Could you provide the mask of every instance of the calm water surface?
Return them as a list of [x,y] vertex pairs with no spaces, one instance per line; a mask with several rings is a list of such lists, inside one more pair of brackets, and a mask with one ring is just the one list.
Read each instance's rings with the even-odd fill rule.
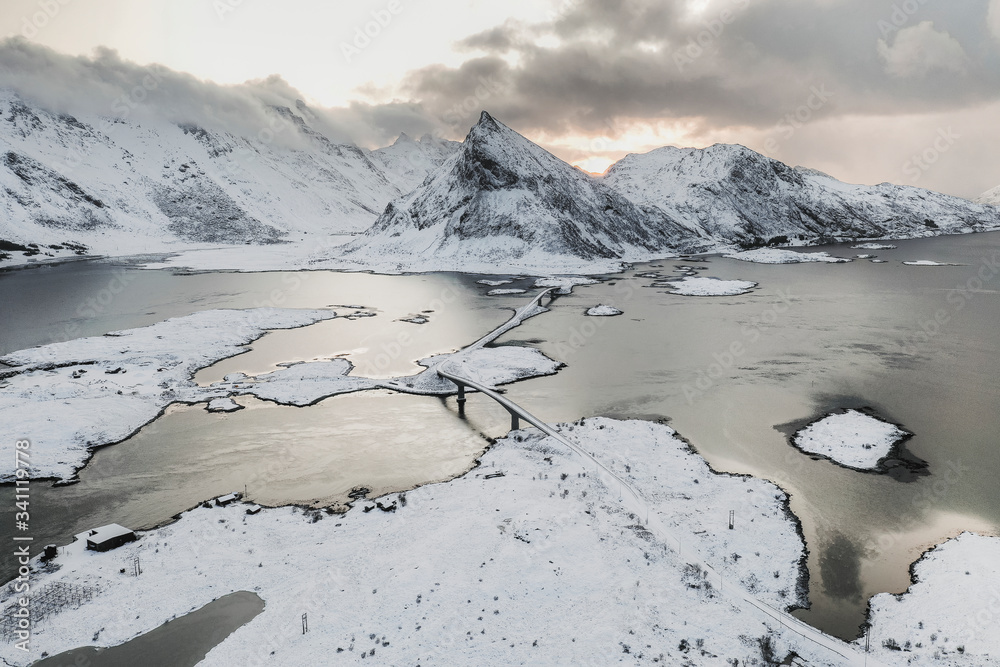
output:
[[[999,531],[1000,393],[995,381],[1000,367],[1000,276],[977,283],[1000,248],[1000,234],[897,242],[900,249],[875,252],[889,263],[758,265],[717,258],[698,264],[671,260],[640,267],[557,300],[549,313],[530,320],[502,340],[534,346],[567,365],[559,374],[509,386],[510,397],[550,423],[597,415],[625,418],[666,418],[718,470],[770,478],[789,492],[809,548],[811,610],[796,613],[818,627],[846,638],[855,637],[869,596],[882,591],[901,592],[908,584],[908,567],[924,550],[964,530]],[[74,532],[112,521],[136,527],[155,526],[200,500],[246,487],[252,499],[265,504],[298,503],[337,504],[356,485],[387,492],[453,476],[470,467],[489,437],[504,435],[510,421],[498,406],[472,398],[464,421],[449,400],[371,392],[333,398],[307,409],[240,399],[249,409],[227,415],[208,414],[199,406],[176,406],[128,441],[98,451],[73,487],[34,488],[38,527],[48,541],[67,541]],[[265,372],[281,362],[346,355],[361,374],[381,377],[417,371],[416,359],[470,342],[503,321],[524,297],[487,297],[473,277],[445,274],[395,277],[332,273],[179,275],[87,262],[0,274],[0,350],[9,351],[74,335],[96,335],[210,308],[364,305],[379,315],[365,320],[327,322],[293,331],[267,333],[249,352],[199,372],[195,380],[208,383],[234,371]],[[854,472],[800,453],[788,445],[788,431],[832,409],[866,406],[915,433],[905,449],[928,464],[924,475],[883,476]],[[683,264],[705,267],[704,275],[758,281],[759,289],[739,297],[695,298],[666,294],[637,273],[668,272]],[[582,312],[600,302],[624,309],[621,318],[586,318]],[[900,262],[925,258],[964,266],[908,267]],[[400,319],[430,310],[425,326]],[[836,245],[825,250],[848,257],[860,252]],[[954,292],[971,280],[973,292]]]
[[264,610],[265,602],[253,593],[242,591],[224,596],[200,608],[120,645],[109,648],[85,647],[71,650],[36,662],[32,667],[134,667],[139,664],[148,667],[192,667],[202,661],[211,649],[222,642],[233,632],[253,619]]

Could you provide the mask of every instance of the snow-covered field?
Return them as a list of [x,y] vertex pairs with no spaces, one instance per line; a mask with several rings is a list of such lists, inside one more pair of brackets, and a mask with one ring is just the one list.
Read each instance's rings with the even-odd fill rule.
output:
[[726,255],[726,258],[749,262],[768,264],[784,264],[814,262],[839,263],[845,263],[853,261],[847,258],[834,257],[825,252],[819,252],[805,253],[777,248],[760,248]]
[[859,470],[876,470],[880,462],[889,455],[896,443],[910,435],[898,427],[856,410],[849,410],[843,413],[830,415],[797,432],[792,439],[795,446],[806,452],[819,455],[832,460],[843,466]]
[[1000,538],[965,533],[926,553],[912,568],[914,582],[904,595],[878,594],[870,603],[871,645],[874,655],[888,664],[964,666],[1000,665],[1000,634],[997,630],[1000,619]]
[[[32,645],[51,654],[83,645],[120,643],[232,591],[253,590],[266,601],[266,611],[211,650],[203,665],[312,665],[341,653],[353,662],[365,653],[378,664],[650,664],[753,664],[765,655],[782,660],[793,650],[813,665],[840,665],[843,660],[750,606],[718,593],[720,587],[742,586],[770,605],[785,607],[803,603],[799,579],[803,547],[781,491],[767,481],[716,474],[667,427],[651,423],[592,419],[560,428],[641,490],[662,522],[686,537],[679,557],[621,509],[618,489],[606,489],[579,456],[533,430],[513,433],[484,454],[482,465],[459,479],[383,498],[384,512],[363,499],[342,517],[280,507],[247,517],[243,506],[191,510],[173,525],[144,534],[138,542],[104,554],[85,552],[77,542],[57,557],[58,571],[35,574],[36,585],[62,581],[99,587],[96,599],[37,624]],[[722,575],[718,582],[686,563],[685,551],[698,552]],[[2,645],[0,658],[22,666],[29,661],[9,644]],[[141,578],[118,572],[137,555],[143,564]],[[310,633],[300,634],[300,614],[308,612]],[[737,509],[735,529],[727,529],[728,510]]]
[[704,277],[685,276],[679,279],[671,279],[665,283],[672,288],[668,291],[673,294],[688,296],[730,296],[746,294],[758,285],[754,282],[739,280],[726,280]]

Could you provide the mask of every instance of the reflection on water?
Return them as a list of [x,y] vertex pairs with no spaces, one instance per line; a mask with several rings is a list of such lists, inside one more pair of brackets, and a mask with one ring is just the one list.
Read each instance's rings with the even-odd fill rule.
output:
[[860,600],[863,590],[860,579],[860,551],[858,545],[847,536],[840,532],[836,532],[824,540],[819,559],[820,570],[825,594],[835,599],[856,602]]
[[32,667],[134,667],[139,664],[148,667],[192,667],[202,661],[210,650],[222,642],[233,632],[252,620],[264,610],[264,602],[254,593],[243,591],[224,596],[200,608],[120,645],[109,648],[86,647],[71,650],[34,663]]
[[[510,397],[550,423],[600,414],[620,418],[667,419],[719,471],[750,474],[776,482],[789,492],[809,549],[811,610],[795,612],[803,619],[842,637],[856,636],[869,595],[906,590],[909,564],[925,549],[966,529],[995,533],[1000,525],[995,481],[1000,475],[1000,390],[995,381],[1000,361],[998,284],[981,282],[956,301],[955,287],[966,287],[1000,248],[998,233],[898,243],[900,249],[880,252],[887,264],[765,266],[711,258],[704,275],[760,282],[758,290],[738,297],[688,298],[651,288],[646,266],[558,299],[550,312],[509,333],[501,342],[526,341],[567,366],[555,375],[509,386]],[[250,409],[229,415],[209,415],[197,407],[178,407],[126,443],[98,452],[75,487],[44,490],[46,531],[53,538],[112,520],[139,527],[156,523],[204,498],[244,488],[259,502],[338,502],[353,485],[389,491],[449,477],[469,467],[489,436],[503,435],[509,421],[499,407],[471,396],[465,423],[456,416],[453,401],[372,393],[333,398],[309,409],[287,408],[241,398]],[[469,343],[506,318],[523,297],[488,298],[473,277],[445,274],[394,277],[332,273],[176,276],[147,271],[130,284],[142,284],[142,296],[130,292],[81,324],[91,333],[149,323],[168,316],[214,307],[362,305],[379,314],[373,319],[326,322],[300,330],[268,334],[247,353],[197,374],[204,383],[234,371],[267,372],[280,362],[343,355],[356,364],[359,374],[384,376],[415,371],[414,360]],[[915,434],[906,450],[927,464],[926,474],[907,481],[851,471],[796,451],[778,426],[807,421],[845,407],[868,407]],[[37,275],[38,283],[0,274],[0,289],[27,290],[1,305],[0,332],[12,331],[12,348],[72,321],[81,291],[55,267]],[[81,283],[101,286],[111,267],[86,264],[64,270],[94,272]],[[598,303],[616,306],[626,313],[616,318],[584,318],[585,309]],[[902,266],[901,261],[923,258],[965,265],[927,268]],[[73,296],[46,301],[50,284],[67,286]],[[431,309],[429,324],[415,325],[400,319]],[[826,249],[847,257],[856,253],[843,246]],[[686,262],[663,261],[661,272]]]
[[453,478],[467,470],[489,444],[488,437],[504,434],[509,421],[499,409],[477,409],[468,421],[459,418],[451,406],[438,398],[408,396],[383,392],[337,396],[309,408],[279,406],[250,398],[238,399],[247,409],[224,415],[209,413],[202,406],[171,406],[165,415],[123,443],[98,450],[79,475],[80,483],[63,488],[37,483],[32,489],[32,504],[40,521],[33,525],[35,542],[66,541],[66,537],[111,521],[137,529],[151,528],[209,498],[236,491],[263,505],[297,504],[323,506],[343,506],[353,488],[363,485],[376,495],[409,489],[426,482]]

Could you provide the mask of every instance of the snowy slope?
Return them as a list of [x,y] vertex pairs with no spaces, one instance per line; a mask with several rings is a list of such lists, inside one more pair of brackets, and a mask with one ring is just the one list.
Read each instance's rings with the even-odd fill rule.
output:
[[964,233],[1000,226],[1000,211],[953,197],[913,187],[882,184],[873,187],[846,184],[818,171],[791,167],[738,145],[718,144],[705,149],[663,147],[644,154],[630,154],[611,167],[604,177],[605,182],[645,209],[660,211],[675,219],[686,221],[693,231],[713,237],[721,245],[754,246],[782,236],[792,243],[814,243],[832,239],[921,237],[949,233]]
[[435,138],[428,134],[423,136],[417,141],[402,132],[392,145],[372,151],[370,157],[374,162],[382,167],[386,177],[403,193],[409,193],[423,182],[426,177],[450,157],[461,149],[462,143]]
[[999,186],[984,193],[974,201],[977,203],[995,206],[1000,206],[1000,186]]
[[[0,239],[16,243],[60,244],[71,240],[102,254],[171,249],[179,244],[265,244],[325,237],[365,230],[392,199],[405,193],[450,152],[447,142],[413,142],[406,156],[387,148],[378,154],[353,146],[335,144],[310,125],[312,115],[307,106],[268,108],[272,123],[253,139],[144,117],[141,121],[55,114],[31,104],[9,90],[1,90],[0,105]],[[403,161],[407,169],[396,173]]]
[[347,257],[365,266],[393,261],[422,269],[497,265],[506,266],[540,266],[569,259],[578,263],[582,260],[635,259],[678,247],[704,246],[667,215],[657,211],[644,212],[602,182],[565,163],[483,112],[480,121],[470,132],[460,151],[446,162],[415,191],[392,203],[364,236],[348,246]]

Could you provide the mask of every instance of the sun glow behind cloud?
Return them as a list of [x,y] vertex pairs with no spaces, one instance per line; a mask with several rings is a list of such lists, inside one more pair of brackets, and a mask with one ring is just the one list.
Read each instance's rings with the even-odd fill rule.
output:
[[591,173],[602,174],[613,164],[629,153],[643,153],[663,146],[702,147],[713,142],[701,135],[701,125],[697,119],[652,122],[636,120],[630,123],[618,123],[604,134],[551,136],[542,134],[529,137],[571,164]]

